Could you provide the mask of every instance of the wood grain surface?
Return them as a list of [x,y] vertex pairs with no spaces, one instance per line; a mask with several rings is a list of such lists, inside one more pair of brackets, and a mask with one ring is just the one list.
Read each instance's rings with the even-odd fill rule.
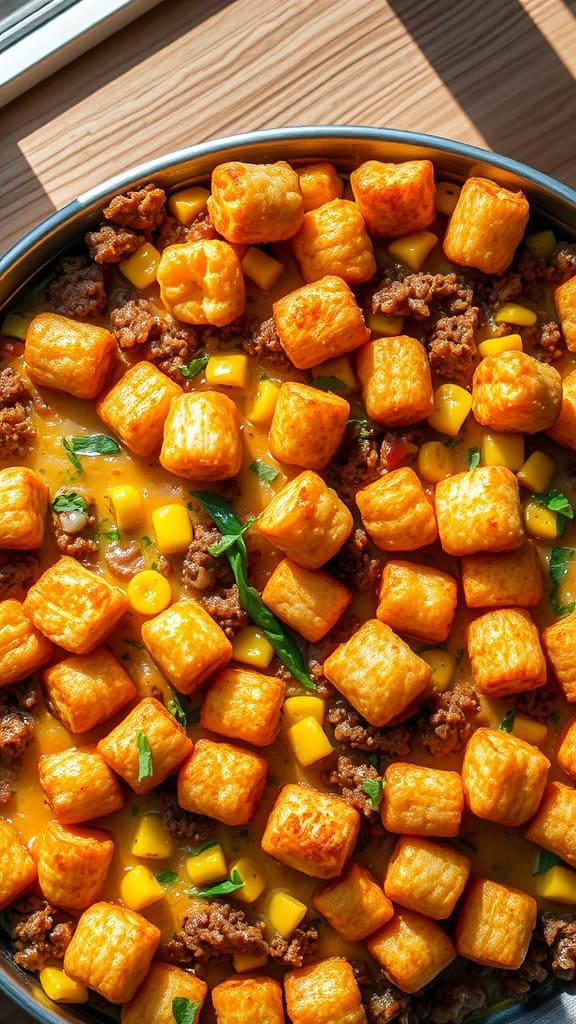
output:
[[[167,0],[127,28],[0,111],[0,250],[5,250],[28,229],[86,189],[142,160],[220,135],[266,127],[328,123],[388,126],[438,134],[486,147],[524,161],[576,187],[576,0],[356,0]],[[0,1024],[27,1024],[30,1018],[0,997]]]

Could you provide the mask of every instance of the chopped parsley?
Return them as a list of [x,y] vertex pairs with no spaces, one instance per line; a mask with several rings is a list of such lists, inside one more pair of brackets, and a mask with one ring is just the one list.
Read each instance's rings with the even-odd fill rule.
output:
[[153,776],[153,767],[152,754],[148,740],[145,734],[140,729],[137,734],[138,760],[138,783]]
[[324,391],[342,391],[348,389],[348,385],[340,379],[334,376],[320,376],[312,378],[312,386]]
[[81,464],[74,452],[73,446],[68,438],[62,437],[62,443],[65,451],[68,458],[77,472],[79,473],[83,473],[83,469]]
[[256,459],[250,466],[250,470],[260,479],[271,483],[279,476],[279,470],[262,459]]
[[563,864],[563,862],[556,854],[544,849],[540,849],[538,858],[537,865],[531,876],[534,877],[546,872],[555,866]]
[[515,708],[511,708],[506,711],[498,727],[499,731],[503,731],[509,733],[511,733],[513,729],[515,719],[517,712]]
[[57,514],[61,514],[73,512],[79,512],[86,516],[88,509],[88,505],[85,499],[80,495],[72,491],[57,496],[50,506],[52,511]]
[[443,442],[443,446],[449,449],[453,448],[463,440],[457,437],[455,438],[449,438]]
[[533,495],[534,500],[544,507],[568,519],[574,519],[574,512],[573,508],[565,494],[558,490],[552,490],[551,492],[539,493]]
[[474,446],[467,449],[466,454],[467,465],[469,470],[472,470],[476,468],[480,465],[481,457],[480,448]]
[[174,692],[172,698],[168,701],[167,708],[170,713],[182,727],[186,728],[187,720],[186,713],[178,696]]
[[206,889],[199,890],[193,894],[201,898],[211,898],[222,895],[227,895],[232,893],[243,887],[245,883],[242,879],[238,871],[234,868],[231,873],[230,878],[213,886]]
[[172,1003],[172,1014],[175,1024],[195,1024],[196,1017],[200,1006],[200,1001],[192,1001],[188,998],[183,996],[178,996],[173,998]]
[[188,853],[192,856],[198,856],[203,852],[217,845],[217,842],[214,840],[210,840],[200,845],[193,847],[188,847]]
[[179,372],[186,380],[190,380],[197,376],[206,366],[209,360],[209,356],[205,354],[193,358],[186,367],[180,367]]
[[362,781],[362,791],[369,797],[372,809],[376,811],[379,811],[384,789],[384,780],[381,778],[369,778]]
[[151,538],[149,536],[145,535],[140,538],[140,543],[143,548],[145,548],[151,546],[153,542]]
[[156,879],[160,884],[169,886],[173,885],[177,882],[179,877],[177,873],[173,871],[168,870],[156,873]]
[[120,532],[117,527],[110,527],[109,529],[105,529],[101,530],[101,535],[105,538],[111,541],[119,541],[121,537]]
[[574,549],[563,547],[554,547],[551,552],[549,564],[549,572],[552,583],[552,585],[549,597],[554,613],[560,617],[570,614],[576,606],[576,601],[572,601],[562,606],[560,600],[560,589],[562,582],[574,553]]
[[74,436],[69,439],[64,439],[70,442],[72,450],[75,455],[115,455],[121,452],[121,447],[115,439],[109,435],[99,434],[89,435]]

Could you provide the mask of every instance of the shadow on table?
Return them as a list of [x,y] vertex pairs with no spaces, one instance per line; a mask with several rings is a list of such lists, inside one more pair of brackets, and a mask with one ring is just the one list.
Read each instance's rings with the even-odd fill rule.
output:
[[[574,138],[567,138],[566,127],[570,110],[576,120],[576,81],[518,0],[484,0],[480,3],[446,0],[389,0],[391,6],[422,52],[492,149],[532,164],[549,173],[558,172],[573,152]],[[576,11],[576,0],[563,0],[572,12]],[[576,173],[572,172],[572,184],[576,185]]]
[[[153,55],[188,31],[232,4],[234,0],[164,0],[160,4],[49,78],[50,90],[44,90],[37,86],[34,92],[34,115],[30,117],[30,97],[25,93],[0,112],[0,121],[9,114],[12,123],[26,125],[26,135],[31,134],[119,76]],[[18,140],[3,135],[2,161],[9,170],[11,182],[17,184],[17,201],[24,205],[32,200],[45,218],[55,211],[55,207],[18,145]],[[0,226],[0,252],[5,249]],[[78,71],[80,65],[83,70],[82,76]]]

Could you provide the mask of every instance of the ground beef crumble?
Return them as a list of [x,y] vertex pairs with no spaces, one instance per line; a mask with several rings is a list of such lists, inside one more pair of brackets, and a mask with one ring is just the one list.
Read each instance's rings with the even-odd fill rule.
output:
[[480,704],[474,689],[471,685],[462,685],[436,695],[421,706],[413,720],[415,734],[423,747],[434,755],[443,756],[461,750],[471,735],[475,727],[475,720],[480,710]]
[[353,749],[377,753],[385,759],[394,760],[410,754],[412,733],[408,727],[398,725],[380,729],[373,727],[343,700],[338,698],[328,706],[327,722],[334,727],[335,740]]
[[146,568],[146,562],[142,552],[141,546],[138,540],[134,539],[125,544],[114,541],[107,546],[104,554],[104,558],[112,574],[121,579],[129,579]]
[[517,696],[514,702],[516,712],[524,714],[540,722],[549,722],[557,709],[558,693],[549,683],[547,685],[536,690],[528,691]]
[[24,900],[19,902],[10,907],[8,912],[12,927],[12,939],[16,952],[14,958],[16,964],[30,971],[39,972],[50,959],[62,960],[66,949],[76,928],[76,920],[66,913],[53,907],[46,901],[32,895]]
[[544,940],[549,952],[551,970],[558,977],[571,982],[576,976],[576,915],[557,915],[551,912],[547,912],[542,915],[542,926]]
[[103,273],[100,267],[83,256],[64,257],[57,266],[55,274],[47,289],[47,298],[54,310],[64,316],[82,320],[98,318],[106,311],[108,300]]
[[89,232],[84,236],[92,260],[98,265],[103,264],[117,263],[126,258],[137,250],[145,242],[145,236],[129,228],[103,223],[94,231]]
[[[38,683],[29,680],[21,683],[0,688],[0,765],[13,767],[20,761],[33,737],[36,725],[36,719],[32,712],[41,701],[41,689]],[[7,798],[13,794],[9,779],[5,779],[9,791]]]
[[249,619],[240,602],[239,590],[235,582],[229,586],[216,589],[209,593],[203,593],[200,597],[200,602],[208,613],[221,628],[229,639],[233,639],[237,632],[248,624]]
[[300,967],[316,959],[317,953],[318,931],[313,926],[302,926],[295,929],[287,939],[277,935],[273,938],[269,946],[269,955],[272,960],[291,969]]
[[191,243],[196,241],[216,239],[221,237],[216,230],[211,222],[207,211],[202,211],[189,225],[185,225],[172,216],[168,215],[155,234],[154,241],[156,248],[161,251],[168,246],[176,244]]
[[166,200],[166,195],[163,189],[149,183],[141,188],[128,191],[127,193],[114,196],[103,212],[106,220],[140,232],[150,233],[159,227],[166,216],[165,204]]
[[396,268],[386,270],[371,298],[372,311],[392,315],[410,316],[418,320],[426,320],[431,317],[434,308],[453,315],[464,313],[473,304],[474,294],[471,284],[463,278],[454,273],[438,274],[416,273]]
[[488,1003],[486,994],[480,986],[460,983],[450,984],[440,978],[413,995],[407,995],[390,983],[382,974],[376,983],[364,996],[364,1003],[370,1024],[388,1024],[393,1021],[397,1024],[460,1024],[474,1011],[485,1009]]
[[334,488],[346,504],[353,504],[356,492],[379,478],[385,470],[380,455],[380,444],[376,437],[359,434],[352,430],[348,430],[346,436],[335,457],[327,468],[325,476],[327,484]]
[[9,366],[0,370],[0,460],[14,459],[18,460],[24,458],[28,452],[36,436],[36,431],[31,421],[29,412],[31,396],[25,381],[16,370]]
[[447,378],[451,381],[465,387],[470,385],[478,359],[476,339],[479,317],[479,308],[471,305],[463,314],[441,316],[435,319],[430,331],[425,338],[431,366],[439,376]]
[[207,905],[189,911],[184,918],[181,927],[167,944],[166,955],[170,962],[184,965],[196,962],[204,963],[226,956],[243,953],[259,956],[267,955],[269,947],[264,937],[265,922],[250,923],[244,911],[230,904],[214,900]]
[[157,365],[159,369],[177,382],[180,386],[185,387],[186,381],[180,370],[186,366],[198,348],[199,342],[197,331],[191,326],[176,320],[172,315],[157,308],[152,301],[140,296],[123,296],[120,302],[111,312],[110,318],[112,331],[121,349],[128,349],[141,345],[141,357]]
[[211,820],[203,816],[189,812],[182,808],[178,802],[175,791],[167,785],[161,792],[160,818],[164,826],[179,843],[202,844],[209,839],[214,824]]
[[326,783],[336,787],[340,790],[340,796],[348,803],[355,808],[366,818],[370,820],[377,816],[377,812],[373,805],[369,795],[363,790],[363,783],[367,780],[376,780],[380,778],[380,773],[376,767],[368,763],[355,761],[343,755],[338,755],[335,769],[325,772]]
[[371,555],[369,549],[369,541],[366,533],[361,527],[354,529],[351,535],[335,557],[328,565],[328,570],[350,588],[364,591],[375,589],[380,579],[382,568],[380,561]]
[[249,619],[240,602],[239,592],[226,559],[221,557],[215,558],[208,553],[208,548],[221,540],[221,535],[217,528],[195,523],[193,540],[189,547],[184,559],[182,569],[182,581],[184,589],[192,593],[223,630],[228,638],[232,639],[238,631],[248,623]]
[[11,598],[22,601],[28,588],[39,578],[41,570],[39,559],[33,554],[26,552],[17,553],[1,552],[0,557],[0,600]]
[[[87,510],[86,515],[82,517],[82,512],[62,513],[52,511],[52,520],[56,543],[60,553],[76,559],[81,562],[88,562],[98,550],[98,540],[94,533],[96,526],[96,504],[92,496],[82,488],[76,488],[74,493],[85,500]],[[55,498],[67,492],[65,488],[55,493]],[[79,530],[78,525],[84,519],[84,523]]]
[[280,368],[288,368],[291,364],[282,346],[273,318],[252,325],[251,331],[242,341],[242,346],[247,354],[261,360],[265,360]]

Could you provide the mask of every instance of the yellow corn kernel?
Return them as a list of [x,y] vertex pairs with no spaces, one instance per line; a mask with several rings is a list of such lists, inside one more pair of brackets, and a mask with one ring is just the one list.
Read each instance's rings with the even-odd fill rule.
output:
[[154,875],[146,865],[138,865],[123,874],[120,885],[120,894],[123,902],[127,908],[136,911],[141,911],[162,899],[164,895],[162,887]]
[[87,1001],[89,993],[87,987],[81,983],[73,980],[60,967],[48,966],[41,970],[39,976],[40,983],[46,995],[52,1000],[57,1002],[81,1004]]
[[522,337],[518,334],[511,334],[506,336],[484,339],[478,346],[479,355],[483,358],[490,355],[495,355],[505,351],[523,351]]
[[195,186],[179,191],[171,195],[168,200],[168,207],[170,212],[178,221],[187,226],[206,208],[206,203],[210,193],[208,189],[200,186]]
[[559,521],[559,517],[557,513],[546,508],[534,500],[529,500],[523,504],[522,509],[526,530],[530,535],[543,540],[554,540],[561,536],[565,525]]
[[216,843],[202,850],[198,854],[189,856],[186,861],[186,870],[193,884],[197,886],[202,886],[220,881],[228,877],[228,868],[224,853],[220,844]]
[[417,470],[421,478],[428,482],[437,482],[446,478],[456,472],[453,463],[452,452],[440,441],[430,441],[421,445],[418,451]]
[[30,319],[25,317],[20,314],[12,312],[7,314],[2,323],[0,329],[0,333],[5,336],[23,341],[25,341]]
[[302,921],[306,914],[308,909],[306,905],[288,893],[281,890],[274,890],[270,896],[267,908],[267,917],[272,930],[283,937],[288,937]]
[[256,247],[250,245],[241,263],[243,273],[249,278],[263,291],[270,291],[281,276],[285,268],[283,263]]
[[432,670],[431,685],[436,692],[444,692],[450,685],[454,677],[456,669],[456,663],[454,657],[450,652],[435,648],[419,652],[419,656],[431,666]]
[[434,411],[428,418],[429,425],[440,433],[446,434],[452,437],[457,436],[472,407],[472,394],[457,384],[448,383],[439,386],[434,393]]
[[138,572],[129,582],[127,586],[127,595],[131,606],[134,611],[143,615],[156,615],[165,610],[170,604],[172,600],[172,592],[170,582],[157,571],[150,569]]
[[250,858],[242,857],[230,865],[230,876],[236,871],[244,883],[243,887],[235,892],[234,898],[242,902],[248,903],[252,903],[259,897],[266,887],[266,880],[260,871],[255,861]]
[[517,713],[514,718],[512,733],[516,737],[538,746],[546,741],[548,734],[548,727],[543,723],[535,720],[521,713]]
[[374,312],[368,316],[367,325],[374,337],[391,337],[401,335],[403,330],[404,317],[388,315],[381,312]]
[[156,282],[156,275],[161,256],[160,252],[149,243],[145,242],[131,255],[127,259],[120,261],[119,266],[124,276],[138,289],[144,289]]
[[255,395],[246,413],[248,420],[253,424],[266,427],[270,425],[273,417],[280,389],[276,383],[270,380],[262,380],[259,385]]
[[439,181],[436,186],[436,208],[438,212],[449,217],[454,210],[460,194],[461,188],[453,182],[447,181]]
[[249,374],[249,363],[247,354],[232,354],[211,356],[208,361],[205,372],[206,383],[243,389],[247,386]]
[[255,626],[247,626],[234,637],[232,658],[237,661],[260,668],[267,668],[274,655],[274,649],[265,635]]
[[267,965],[268,959],[267,955],[259,956],[254,954],[240,953],[233,955],[232,960],[234,968],[237,973],[243,973],[255,971]]
[[554,233],[550,230],[544,230],[525,237],[524,244],[536,258],[546,260],[550,258],[556,246],[557,242]]
[[483,433],[481,440],[481,460],[483,465],[503,466],[515,472],[521,468],[524,462],[524,434],[500,433],[491,431]]
[[175,846],[173,838],[163,824],[157,814],[147,814],[142,817],[136,827],[131,846],[131,855],[145,859],[166,859],[172,856]]
[[504,305],[495,313],[494,320],[498,323],[502,322],[514,324],[520,326],[531,326],[535,324],[537,319],[537,314],[532,310],[515,303],[509,303]]
[[418,271],[438,241],[438,237],[430,231],[422,231],[409,234],[395,240],[388,245],[388,253],[395,259],[401,262],[414,271]]
[[108,488],[107,495],[110,501],[114,518],[119,529],[123,531],[131,530],[141,523],[144,515],[144,507],[141,493],[137,488],[131,485],[120,485]]
[[528,458],[517,473],[519,483],[536,493],[543,493],[549,490],[552,481],[556,472],[556,465],[553,459],[541,451],[535,451]]
[[329,755],[334,750],[329,739],[315,716],[311,715],[301,719],[287,730],[287,740],[294,754],[300,765],[307,767]]
[[[311,383],[314,387],[314,379],[322,377],[333,377],[340,381],[350,390],[357,388],[356,378],[349,359],[345,356],[323,362],[312,369],[312,378]],[[338,393],[344,390],[339,388]]]
[[152,520],[157,546],[161,554],[169,555],[186,551],[193,538],[193,531],[188,509],[183,505],[173,503],[158,507],[152,512]]
[[305,718],[312,717],[316,719],[321,727],[323,726],[325,710],[325,703],[321,698],[310,695],[299,695],[301,696],[290,697],[286,699],[283,705],[282,721],[286,728],[290,728],[295,724]]
[[576,873],[560,865],[555,865],[543,873],[537,876],[536,883],[537,894],[543,899],[570,905],[576,905]]

